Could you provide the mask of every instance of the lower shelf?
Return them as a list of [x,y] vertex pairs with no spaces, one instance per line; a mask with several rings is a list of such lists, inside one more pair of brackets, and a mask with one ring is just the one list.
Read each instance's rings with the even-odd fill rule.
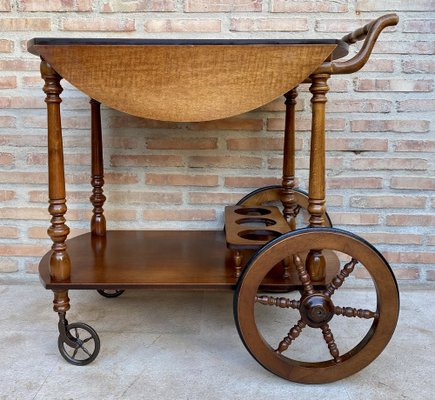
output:
[[[42,259],[39,266],[40,277],[45,289],[127,289],[138,288],[173,289],[233,289],[237,281],[231,252],[226,248],[225,233],[221,231],[108,231],[105,237],[93,236],[89,233],[81,235],[67,241],[67,247],[71,262],[71,278],[66,282],[52,282],[49,272],[49,260],[51,252],[47,253]],[[282,279],[282,270],[276,269],[275,273],[267,276],[263,283],[270,289],[292,289],[300,285],[294,266],[290,266],[290,278]],[[330,252],[326,255],[328,268],[326,280],[328,283],[339,270],[339,262],[335,255]]]

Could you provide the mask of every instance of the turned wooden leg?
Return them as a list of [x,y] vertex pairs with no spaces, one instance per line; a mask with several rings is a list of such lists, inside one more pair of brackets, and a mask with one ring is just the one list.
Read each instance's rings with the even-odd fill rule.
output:
[[295,186],[295,114],[297,91],[297,86],[285,94],[286,114],[285,120],[284,139],[283,171],[281,201],[284,207],[283,214],[289,225],[291,230],[296,230],[296,225],[297,205],[293,190]]
[[235,273],[236,277],[239,277],[241,273],[242,256],[242,254],[240,250],[234,250],[233,254],[233,258],[235,269]]
[[[48,160],[49,182],[49,205],[48,210],[51,216],[51,224],[48,230],[48,234],[53,242],[50,260],[50,276],[53,281],[61,282],[69,279],[71,270],[70,260],[67,252],[66,239],[69,233],[69,228],[65,223],[66,221],[64,216],[67,210],[66,201],[62,136],[60,106],[61,100],[59,95],[63,91],[60,83],[61,77],[45,60],[41,60],[41,75],[45,82],[43,89],[46,95],[45,101],[47,105],[48,125]],[[59,313],[65,313],[69,308],[69,300],[67,290],[63,291],[56,291],[54,297],[54,310]]]
[[93,215],[91,221],[91,234],[99,236],[104,236],[106,233],[106,222],[103,207],[106,198],[103,193],[104,177],[103,152],[100,106],[99,102],[93,99],[90,100],[91,108],[91,117],[92,121],[91,125],[92,149],[92,173],[91,184],[93,188],[90,200],[93,206]]
[[[308,211],[310,214],[309,222],[311,227],[320,227],[324,224],[325,204],[325,106],[327,99],[326,94],[329,89],[327,82],[329,74],[318,74],[311,76],[310,92],[312,93],[312,116],[311,139],[310,162],[309,187],[309,200]],[[309,253],[306,261],[307,269],[311,277],[311,281],[321,281],[325,279],[326,270],[324,257],[321,251],[312,249]]]

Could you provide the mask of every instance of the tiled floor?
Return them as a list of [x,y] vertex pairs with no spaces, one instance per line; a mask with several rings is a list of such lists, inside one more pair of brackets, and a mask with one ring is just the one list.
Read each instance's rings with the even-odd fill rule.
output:
[[[98,332],[101,340],[101,353],[93,363],[84,367],[71,366],[63,360],[57,351],[57,316],[51,309],[52,294],[37,285],[0,285],[0,399],[24,400],[29,399],[189,399],[295,399],[299,400],[316,398],[343,399],[435,399],[435,290],[402,291],[399,325],[392,340],[380,357],[362,371],[341,381],[325,385],[303,385],[285,381],[262,368],[246,351],[235,329],[232,312],[232,294],[228,292],[167,292],[127,291],[117,299],[106,299],[92,291],[70,293],[72,307],[68,315],[69,322],[82,321],[88,323]],[[363,290],[352,290],[351,297],[365,296]]]

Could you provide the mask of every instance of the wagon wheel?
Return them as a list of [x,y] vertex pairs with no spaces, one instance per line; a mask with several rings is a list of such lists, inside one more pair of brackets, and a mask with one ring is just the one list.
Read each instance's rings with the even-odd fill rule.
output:
[[[236,205],[249,205],[253,206],[266,205],[275,205],[282,209],[281,198],[282,186],[278,185],[271,186],[267,186],[256,190],[248,194],[239,201]],[[309,213],[307,212],[308,202],[308,195],[305,191],[298,189],[293,189],[293,193],[296,200],[297,207],[295,211],[296,215],[296,227],[299,228],[308,226]],[[332,223],[328,213],[325,212],[325,219],[323,227],[332,227]]]
[[[239,280],[234,299],[235,320],[241,339],[252,356],[267,369],[279,376],[292,381],[304,383],[326,383],[344,378],[364,368],[382,352],[392,336],[398,319],[399,303],[397,284],[388,263],[377,250],[364,240],[347,232],[331,228],[313,228],[288,233],[267,244],[250,261]],[[262,295],[259,288],[264,277],[279,261],[290,255],[304,289],[299,299]],[[315,243],[316,248],[333,250],[343,261],[342,270],[323,290],[315,290],[305,267],[303,254],[311,250]],[[352,279],[353,271],[372,280],[371,303],[366,291],[339,289],[346,281]]]

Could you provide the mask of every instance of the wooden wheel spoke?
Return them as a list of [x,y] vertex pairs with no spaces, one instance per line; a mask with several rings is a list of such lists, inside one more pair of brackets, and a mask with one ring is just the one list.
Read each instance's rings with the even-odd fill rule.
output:
[[288,349],[288,348],[291,344],[300,334],[302,330],[306,325],[306,323],[301,319],[292,327],[286,337],[279,343],[278,348],[274,352],[281,353]]
[[334,359],[337,363],[341,361],[338,348],[335,342],[334,337],[330,329],[328,324],[324,324],[321,328],[325,342],[327,343],[329,350],[330,353]]
[[379,314],[370,310],[364,309],[358,309],[350,307],[343,307],[335,306],[334,313],[336,315],[341,315],[347,317],[356,317],[365,319],[378,318]]
[[299,278],[299,279],[303,285],[304,289],[304,292],[309,295],[314,294],[314,288],[311,281],[310,277],[306,269],[304,264],[301,259],[296,253],[294,256],[293,254],[293,259]]
[[265,305],[276,306],[282,308],[286,308],[299,309],[300,303],[300,301],[296,300],[292,300],[287,298],[281,297],[277,297],[262,295],[264,296],[255,296],[255,302],[258,303]]
[[339,273],[331,281],[328,285],[324,292],[324,294],[330,297],[334,294],[335,290],[339,289],[342,285],[347,277],[353,272],[355,266],[358,262],[359,261],[353,258],[352,259],[352,260],[346,264],[345,265]]

